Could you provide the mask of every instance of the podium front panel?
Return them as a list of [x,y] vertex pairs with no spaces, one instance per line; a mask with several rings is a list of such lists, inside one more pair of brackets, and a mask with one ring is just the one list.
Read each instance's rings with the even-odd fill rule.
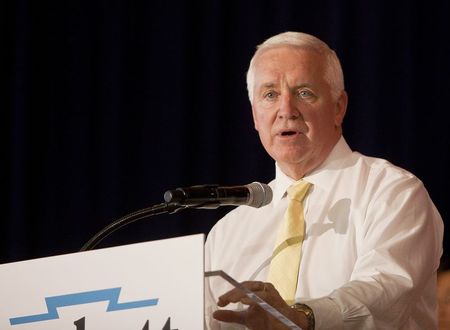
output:
[[0,265],[0,329],[91,330],[113,329],[122,330],[203,329],[203,287],[204,275],[203,256],[204,234],[155,241],[18,262]]

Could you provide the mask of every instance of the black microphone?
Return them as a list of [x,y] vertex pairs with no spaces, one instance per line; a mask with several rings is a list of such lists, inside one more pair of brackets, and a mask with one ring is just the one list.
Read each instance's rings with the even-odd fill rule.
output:
[[237,206],[240,205],[246,205],[258,208],[266,205],[271,202],[273,195],[271,188],[266,184],[254,182],[249,184],[241,186],[233,186],[223,187],[216,185],[201,185],[176,189],[166,191],[164,195],[164,200],[168,203],[189,207],[200,208],[216,208],[220,206],[227,205]]

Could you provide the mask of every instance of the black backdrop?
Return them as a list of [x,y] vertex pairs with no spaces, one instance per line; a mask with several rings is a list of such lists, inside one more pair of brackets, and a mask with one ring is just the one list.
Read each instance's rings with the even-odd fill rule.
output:
[[[245,86],[245,72],[255,46],[271,35],[288,30],[304,31],[318,36],[336,50],[342,61],[350,100],[343,132],[352,148],[367,154],[384,158],[413,172],[422,179],[445,221],[449,221],[450,211],[446,189],[450,184],[450,134],[448,130],[450,58],[450,9],[446,2],[381,1],[294,1],[274,0],[224,1],[134,1],[130,0],[100,1],[42,1],[8,0],[0,3],[1,35],[1,79],[7,83],[1,91],[2,157],[1,185],[3,192],[1,215],[0,263],[77,251],[93,234],[119,216],[162,201],[165,189],[203,183],[242,184],[254,181],[269,181],[274,173],[273,163],[265,153],[253,128]],[[134,223],[106,240],[101,246],[117,245],[208,231],[226,209],[213,210],[191,210]]]

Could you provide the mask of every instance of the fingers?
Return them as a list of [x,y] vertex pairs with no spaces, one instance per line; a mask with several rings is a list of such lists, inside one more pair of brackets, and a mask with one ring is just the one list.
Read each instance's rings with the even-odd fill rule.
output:
[[254,330],[277,330],[286,329],[285,325],[284,325],[275,318],[271,316],[264,310],[256,304],[253,304],[246,309],[241,311],[223,310],[214,311],[213,316],[216,320],[227,323],[232,323],[244,325],[249,329]]
[[240,311],[222,310],[218,310],[213,313],[213,316],[216,320],[224,322],[228,322],[240,324],[245,324],[246,315],[246,311]]
[[[220,296],[217,303],[219,307],[223,307],[231,303],[235,303],[240,302],[247,305],[250,305],[254,303],[247,295],[245,292],[238,288],[235,288]],[[244,287],[253,292],[263,299],[268,296],[270,296],[277,292],[272,284],[258,281],[248,281],[241,283]]]
[[[277,318],[270,315],[254,301],[248,297],[246,292],[239,288],[235,288],[227,292],[219,297],[217,305],[223,307],[231,303],[241,303],[248,306],[248,308],[240,311],[224,310],[218,310],[213,313],[214,318],[222,322],[235,323],[244,325],[250,329],[285,329],[285,325],[280,322]],[[272,284],[258,281],[247,281],[240,284],[284,315],[288,315],[293,311],[283,299]]]

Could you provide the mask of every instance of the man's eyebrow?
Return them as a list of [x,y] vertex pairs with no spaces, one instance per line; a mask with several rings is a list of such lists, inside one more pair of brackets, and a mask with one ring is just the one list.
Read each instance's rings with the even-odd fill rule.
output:
[[[308,88],[312,88],[312,85],[308,83],[298,83],[290,88],[291,91],[297,90],[297,89],[306,87]],[[258,88],[258,90],[266,89],[267,88],[272,88],[277,87],[277,84],[272,82],[262,83]]]
[[276,83],[272,82],[266,82],[268,83],[264,83],[259,86],[258,86],[256,90],[260,91],[270,88],[274,88],[278,85]]
[[312,88],[312,84],[308,83],[300,83],[296,84],[296,85],[291,88],[293,89],[297,89],[305,87]]

